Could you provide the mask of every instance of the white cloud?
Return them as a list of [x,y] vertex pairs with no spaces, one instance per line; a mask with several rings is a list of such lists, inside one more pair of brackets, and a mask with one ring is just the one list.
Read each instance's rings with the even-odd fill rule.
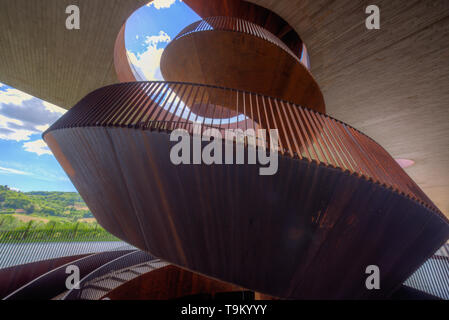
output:
[[160,71],[160,60],[162,55],[163,49],[159,49],[151,47],[149,47],[148,50],[141,54],[135,55],[131,52],[128,52],[128,56],[130,61],[136,68],[139,75],[143,76],[143,80],[151,81],[152,80],[163,80]]
[[176,0],[153,0],[146,5],[149,6],[153,6],[158,10],[162,8],[168,8],[176,2]]
[[127,50],[128,59],[134,66],[137,71],[144,79],[141,80],[163,80],[160,70],[160,62],[162,54],[164,50],[163,48],[159,48],[157,47],[159,43],[168,43],[171,39],[168,34],[161,30],[158,35],[147,36],[145,39],[146,48],[144,52],[137,55]]
[[39,156],[45,154],[52,155],[51,151],[50,150],[46,144],[42,139],[34,141],[24,143],[23,146],[24,150],[29,152],[33,152],[39,155]]
[[46,125],[40,125],[36,126],[36,129],[40,131],[41,132],[43,132],[47,130],[50,126],[49,124],[44,124]]
[[45,109],[51,112],[57,113],[61,115],[62,115],[68,111],[60,107],[50,103],[46,101],[42,101],[43,105],[44,105]]
[[169,35],[165,32],[161,30],[158,35],[147,36],[145,39],[145,44],[147,44],[152,47],[156,47],[160,42],[169,42],[171,39]]
[[8,88],[8,89],[4,91],[0,91],[0,103],[5,104],[7,104],[22,105],[24,101],[30,100],[34,97],[21,91],[16,89],[10,88]]
[[4,116],[0,114],[0,139],[8,140],[12,140],[19,141],[28,140],[32,134],[36,134],[35,131],[24,128],[19,128],[24,125],[22,121]]
[[0,167],[0,174],[9,174],[26,175],[30,175],[30,173],[14,169],[10,168],[2,167]]
[[7,90],[0,90],[0,139],[8,140],[23,141],[29,140],[31,135],[35,134],[39,134],[44,131],[66,111],[65,110],[50,103],[36,98],[19,90],[1,84],[2,88]]

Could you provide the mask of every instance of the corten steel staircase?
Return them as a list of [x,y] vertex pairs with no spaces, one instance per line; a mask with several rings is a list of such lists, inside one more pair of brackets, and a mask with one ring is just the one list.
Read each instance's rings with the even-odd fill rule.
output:
[[60,299],[65,300],[99,300],[108,293],[125,283],[134,279],[146,273],[165,266],[169,264],[153,257],[147,253],[138,250],[126,254],[111,261],[98,268],[80,280],[80,289],[72,289],[65,293]]
[[[295,54],[273,35],[255,24],[232,18],[206,18],[187,28],[166,47],[161,62],[161,71],[167,81],[121,83],[98,89],[85,97],[42,135],[44,139],[102,226],[119,238],[168,262],[259,292],[281,298],[384,298],[389,296],[449,238],[449,224],[447,219],[396,162],[379,144],[356,129],[325,114],[325,104],[320,89],[309,71]],[[243,148],[247,152],[272,150],[278,155],[278,170],[274,175],[259,176],[260,163],[175,165],[171,162],[170,153],[176,141],[171,141],[170,134],[177,129],[183,129],[191,144],[209,142],[232,129],[242,129],[243,139],[221,142],[222,147]],[[365,268],[373,264],[380,266],[381,290],[367,290]],[[267,140],[259,129],[268,130]],[[223,154],[216,159],[222,163],[226,160]]]
[[[85,255],[79,258],[70,255],[66,258],[67,262],[62,264],[57,262],[63,257],[50,260],[44,260],[23,265],[17,265],[0,271],[2,299],[7,300],[27,300],[34,299],[43,300],[47,299],[66,300],[97,300],[121,285],[144,274],[168,265],[167,263],[151,256],[147,253],[136,249],[128,245],[110,251],[108,250],[97,253]],[[81,276],[78,287],[68,290],[66,281],[69,275],[66,271],[68,267],[77,266]],[[19,269],[25,272],[32,272],[39,268],[45,271],[23,284],[18,273]],[[12,278],[14,281],[4,281],[7,277]],[[72,243],[72,249],[77,245]],[[9,288],[2,288],[5,284]],[[11,254],[17,253],[12,250]],[[51,269],[54,264],[58,265]],[[67,250],[70,251],[70,245]]]
[[[49,300],[67,290],[66,282],[68,275],[66,272],[68,266],[76,266],[80,271],[81,277],[106,264],[110,261],[126,254],[130,252],[129,248],[124,250],[107,251],[89,255],[66,263],[60,266],[43,273],[30,281],[15,289],[15,290],[2,298],[6,300]],[[9,275],[14,276],[14,270],[10,270]],[[34,265],[30,267],[36,267]]]

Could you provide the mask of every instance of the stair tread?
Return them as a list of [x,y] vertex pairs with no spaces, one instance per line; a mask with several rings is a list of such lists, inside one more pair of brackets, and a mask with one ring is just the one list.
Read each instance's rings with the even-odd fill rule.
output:
[[96,286],[105,288],[111,290],[124,283],[122,282],[124,281],[118,281],[114,279],[109,278],[105,278],[88,284],[88,286],[94,285]]
[[81,294],[81,299],[86,300],[97,300],[99,299],[107,293],[108,291],[99,290],[95,288],[84,288]]

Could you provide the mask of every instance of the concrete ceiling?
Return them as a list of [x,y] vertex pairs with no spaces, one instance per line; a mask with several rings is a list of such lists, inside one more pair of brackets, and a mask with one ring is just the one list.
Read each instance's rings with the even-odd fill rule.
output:
[[[308,47],[313,73],[323,92],[329,114],[350,124],[371,136],[396,158],[413,159],[417,164],[405,170],[444,213],[449,217],[449,0],[378,0],[374,1],[334,0],[250,0],[275,12],[283,18],[296,30]],[[114,43],[120,28],[130,14],[148,1],[129,0],[0,0],[0,81],[33,95],[66,108],[70,107],[86,94],[94,89],[117,81],[113,64]],[[81,10],[81,30],[71,31],[65,29],[65,8],[70,4],[78,4]],[[370,4],[379,5],[381,12],[381,30],[367,30],[365,26],[365,8]]]
[[[141,6],[149,2],[144,0],[4,0],[0,0],[0,81],[34,96],[68,109],[88,93],[96,88],[117,82],[117,78],[114,67],[113,56],[115,40],[123,24],[130,15]],[[78,6],[80,10],[80,30],[68,30],[65,25],[68,14],[65,13],[66,7],[73,4]]]

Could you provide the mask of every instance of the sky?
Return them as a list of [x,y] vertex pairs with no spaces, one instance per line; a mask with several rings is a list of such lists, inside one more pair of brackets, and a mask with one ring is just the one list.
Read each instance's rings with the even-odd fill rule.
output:
[[7,185],[11,188],[26,192],[27,191],[75,191],[75,189],[41,137],[42,133],[65,112],[65,110],[45,101],[39,99],[4,84],[0,83],[0,185]]
[[[53,123],[67,111],[0,82],[0,185],[7,185],[11,188],[25,192],[32,191],[77,191],[41,137],[42,133]],[[125,44],[128,53],[128,57],[143,80],[163,80],[159,68],[160,58],[165,47],[184,27],[200,19],[191,9],[179,0],[155,0],[136,11],[127,21],[125,32]]]
[[[187,26],[202,19],[192,9],[179,0],[155,0],[135,12],[127,21],[125,31],[125,46],[127,50],[128,60],[133,66],[134,71],[137,73],[136,78],[143,81],[154,80],[164,80],[160,70],[160,60],[165,47],[173,39]],[[176,115],[186,118],[190,113],[190,120],[199,122],[203,121],[202,117],[190,112],[188,108],[184,108],[182,101]],[[213,123],[217,124],[221,123],[220,119],[214,119],[205,118],[204,122],[208,124]],[[229,119],[230,123],[246,119],[242,114],[241,116]],[[179,99],[174,95],[170,95],[171,90],[168,90],[166,96],[174,99]],[[166,106],[167,108],[171,105],[167,102]]]
[[185,27],[201,19],[198,15],[180,0],[156,0],[137,10],[128,20],[125,29],[125,45],[130,63],[132,64],[142,80],[163,80],[159,66],[162,53],[167,44]]

